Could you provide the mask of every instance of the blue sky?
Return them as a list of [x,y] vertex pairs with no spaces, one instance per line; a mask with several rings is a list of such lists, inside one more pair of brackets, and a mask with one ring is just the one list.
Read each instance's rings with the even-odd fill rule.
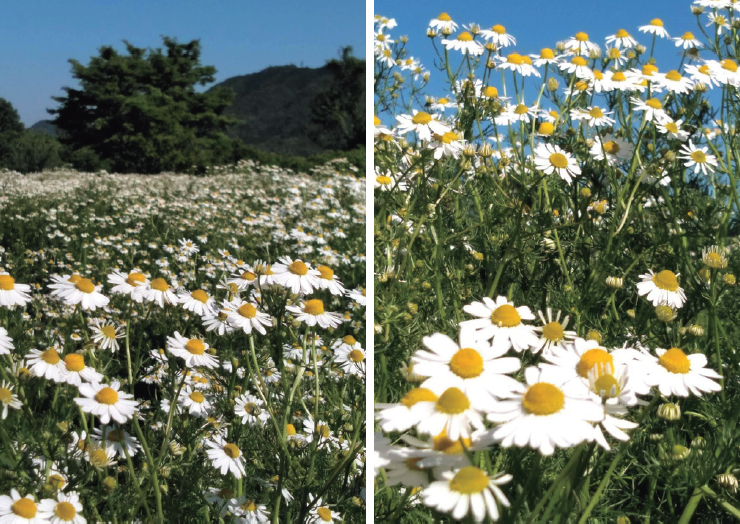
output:
[[[624,0],[609,2],[563,0],[550,2],[538,0],[518,0],[503,2],[453,2],[438,0],[419,2],[407,0],[375,0],[375,14],[397,19],[398,26],[389,31],[393,38],[403,35],[410,37],[407,48],[412,56],[420,58],[422,63],[432,74],[432,81],[428,87],[428,95],[443,96],[444,84],[434,62],[437,56],[425,33],[430,20],[446,11],[458,25],[476,23],[485,29],[500,23],[517,39],[517,45],[506,50],[515,50],[521,54],[538,53],[542,47],[555,48],[555,43],[583,31],[604,49],[604,38],[622,28],[626,30],[642,44],[649,48],[652,37],[638,31],[639,26],[646,25],[654,18],[660,18],[671,37],[679,37],[688,30],[703,40],[694,15],[690,12],[691,0]],[[672,42],[658,39],[655,50],[655,57],[661,72],[677,67],[681,59],[679,51]],[[460,52],[451,52],[451,56],[460,57]],[[704,14],[701,18],[702,24],[708,23]],[[535,79],[536,85],[541,85],[541,79]]]
[[49,97],[63,94],[61,88],[66,85],[75,86],[67,59],[74,58],[86,64],[101,45],[113,45],[122,50],[124,39],[139,47],[161,47],[161,35],[175,37],[182,42],[201,39],[201,63],[217,67],[217,81],[261,70],[268,66],[291,64],[318,67],[336,56],[340,46],[351,45],[356,56],[365,58],[365,3],[357,0],[323,0],[319,2],[288,0],[262,2],[243,0],[157,0],[146,2],[141,0],[115,1],[83,0],[24,0],[3,2],[0,20],[0,96],[12,102],[27,126],[50,116],[44,110],[57,104]]

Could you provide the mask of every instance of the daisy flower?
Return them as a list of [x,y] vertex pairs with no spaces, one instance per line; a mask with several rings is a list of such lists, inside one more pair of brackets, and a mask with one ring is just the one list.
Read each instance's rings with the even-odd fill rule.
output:
[[335,356],[334,360],[341,368],[346,373],[357,375],[364,375],[366,367],[365,358],[365,353],[358,341],[354,346],[351,346],[344,344],[335,350]]
[[633,109],[636,111],[643,111],[646,121],[661,124],[670,121],[670,118],[665,111],[660,100],[656,98],[651,98],[645,101],[636,97],[631,97],[630,100],[633,105]]
[[475,522],[483,522],[487,516],[493,521],[497,521],[499,517],[498,503],[506,507],[510,506],[508,499],[498,486],[508,483],[513,479],[512,475],[500,473],[490,477],[486,471],[474,466],[467,466],[455,471],[447,471],[442,474],[442,479],[432,483],[422,491],[423,500],[425,505],[444,513],[450,513],[454,519],[460,521],[471,513]]
[[505,27],[499,24],[497,24],[488,29],[483,29],[478,32],[484,38],[491,41],[495,45],[500,48],[516,45],[516,39],[511,35],[507,33]]
[[117,340],[124,337],[121,327],[114,326],[114,324],[106,322],[102,323],[97,322],[92,326],[93,336],[93,341],[98,344],[101,350],[109,350],[114,353],[119,350],[119,346]]
[[155,302],[160,308],[164,308],[165,304],[176,305],[179,301],[178,297],[164,278],[153,279],[144,293],[144,298],[149,302]]
[[636,40],[624,29],[619,29],[616,34],[607,36],[605,40],[606,44],[611,45],[617,48],[631,48],[636,46],[637,44]]
[[215,301],[206,291],[199,289],[191,293],[185,292],[178,295],[178,301],[185,310],[193,312],[199,316],[203,316],[215,306]]
[[716,13],[709,13],[708,17],[709,23],[705,26],[708,27],[715,24],[718,36],[722,34],[723,30],[729,30],[730,26],[728,22],[728,18],[724,15]]
[[55,347],[52,347],[42,352],[36,349],[31,349],[29,353],[26,357],[31,373],[37,377],[41,377],[58,383],[63,382],[63,378],[66,373],[66,369],[65,362],[61,359]]
[[167,348],[170,353],[185,360],[185,365],[189,368],[202,366],[211,369],[218,367],[218,359],[214,356],[207,352],[209,345],[200,339],[196,338],[186,339],[178,332],[174,332],[174,337],[167,337]]
[[74,285],[65,289],[60,291],[60,296],[66,305],[75,305],[79,304],[82,309],[93,311],[99,308],[105,307],[109,303],[109,299],[101,294],[102,285],[95,285],[90,279],[84,278],[80,278]]
[[689,137],[689,133],[681,128],[683,120],[676,121],[669,121],[657,125],[658,130],[663,134],[668,135],[670,138],[675,139],[682,141],[686,141]]
[[615,120],[609,117],[614,112],[608,112],[604,113],[600,107],[594,106],[586,109],[578,108],[571,110],[571,118],[577,121],[584,120],[590,127],[609,125],[614,124]]
[[228,284],[236,284],[239,291],[243,291],[249,288],[250,285],[256,286],[258,282],[256,273],[248,266],[240,268],[240,270],[233,273],[227,281]]
[[56,499],[42,499],[38,505],[38,509],[43,512],[51,514],[50,522],[53,524],[62,524],[68,522],[74,524],[86,524],[87,520],[82,516],[83,506],[79,500],[79,494],[75,492],[71,492],[65,493],[59,490]]
[[606,160],[609,165],[616,165],[632,158],[634,147],[632,144],[622,139],[614,137],[611,135],[605,135],[603,138],[597,135],[593,140],[593,145],[588,152],[597,160]]
[[656,80],[657,84],[671,92],[682,94],[688,94],[693,88],[693,83],[690,78],[683,76],[676,70],[671,70],[663,75],[659,75]]
[[112,452],[118,455],[121,459],[125,459],[126,452],[132,457],[137,454],[140,449],[141,451],[141,446],[135,437],[129,434],[121,428],[116,428],[112,426],[103,426],[103,428],[94,428],[93,432],[90,436],[91,441],[99,445],[105,440],[105,447],[107,452]]
[[665,30],[664,25],[661,19],[655,18],[647,25],[638,27],[639,31],[656,36],[662,38],[669,38],[669,33]]
[[314,508],[309,513],[307,522],[317,524],[328,522],[342,522],[341,515],[336,511],[331,510],[323,501],[322,499],[319,499]]
[[466,31],[459,34],[455,39],[442,39],[441,42],[447,50],[458,50],[465,54],[469,54],[473,56],[477,56],[482,54],[484,50],[483,46],[479,42],[475,41],[473,35]]
[[686,355],[680,348],[675,347],[667,350],[658,348],[656,352],[658,359],[646,353],[645,365],[647,366],[645,373],[645,381],[648,385],[656,386],[664,396],[674,395],[684,397],[689,396],[689,392],[699,397],[705,392],[717,392],[721,390],[721,386],[712,380],[722,378],[719,374],[710,368],[706,368],[707,362],[706,355],[699,353]]
[[412,409],[418,402],[436,402],[439,397],[436,393],[427,388],[419,387],[408,391],[402,398],[399,403],[375,403],[375,418],[378,422],[382,430],[386,432],[399,431],[405,431],[414,426],[421,421],[421,416],[418,412],[414,412]]
[[588,372],[589,389],[602,403],[604,414],[604,420],[594,427],[594,440],[607,451],[611,449],[601,429],[602,427],[615,438],[621,441],[629,441],[629,435],[624,430],[638,427],[637,423],[620,418],[628,413],[626,406],[645,402],[637,401],[631,386],[627,366],[621,366],[617,372],[608,364],[603,366],[598,365]]
[[640,296],[645,296],[648,301],[652,302],[653,306],[663,305],[667,305],[675,309],[681,308],[687,299],[684,291],[679,285],[677,279],[678,275],[669,270],[663,270],[656,274],[650,269],[648,274],[639,275],[642,281],[637,283],[637,291]]
[[683,49],[698,48],[703,47],[702,43],[696,39],[693,33],[686,31],[681,37],[673,38],[672,39],[675,43],[675,47],[682,47]]
[[452,32],[456,30],[458,26],[458,24],[454,22],[446,12],[442,12],[437,18],[431,20],[429,24],[429,28],[435,29],[439,31],[446,30]]
[[282,257],[279,263],[272,265],[273,278],[275,283],[289,289],[295,294],[301,293],[306,294],[310,294],[316,289],[320,288],[320,272],[312,268],[299,259],[294,261],[289,257]]
[[269,522],[269,512],[265,504],[258,504],[254,501],[243,496],[242,497],[230,499],[228,503],[228,510],[236,517],[234,522],[239,523],[250,524],[265,523]]
[[538,315],[543,325],[544,326],[534,328],[535,332],[541,333],[540,339],[537,346],[532,347],[532,351],[536,353],[543,349],[543,355],[555,348],[564,348],[566,343],[570,340],[575,339],[577,335],[575,331],[566,331],[570,317],[566,315],[566,317],[560,322],[561,311],[558,311],[556,316],[553,320],[552,308],[546,308],[547,317],[544,316],[542,310],[538,311]]
[[484,427],[481,415],[473,406],[467,395],[459,387],[449,387],[434,401],[419,401],[411,409],[413,417],[420,421],[415,425],[418,432],[435,436],[445,431],[450,439],[455,440],[459,438],[470,438],[471,428],[480,429]]
[[304,302],[301,307],[295,306],[286,306],[286,310],[294,314],[297,321],[304,322],[309,326],[313,326],[318,325],[325,329],[338,327],[345,319],[340,313],[325,312],[323,301],[316,299],[311,299]]
[[362,306],[366,306],[366,292],[365,288],[358,288],[346,292],[346,296],[354,301],[358,304]]
[[587,55],[594,51],[599,51],[599,45],[589,41],[588,33],[580,32],[574,36],[569,38],[564,42],[564,46],[569,50],[578,55],[582,54]]
[[0,495],[0,521],[9,524],[41,524],[49,522],[54,515],[53,511],[49,511],[40,507],[30,494],[22,498],[16,489],[12,488],[9,495]]
[[181,250],[188,256],[192,255],[199,252],[199,248],[197,244],[191,240],[183,238],[179,240],[179,245]]
[[587,60],[581,56],[575,56],[568,62],[561,62],[558,66],[560,69],[565,71],[570,74],[575,74],[577,78],[584,79],[589,79],[593,78],[593,71],[589,68]]
[[270,419],[270,414],[262,409],[263,401],[252,395],[245,393],[235,399],[235,414],[242,419],[242,424],[259,425]]
[[477,340],[473,329],[460,329],[460,345],[446,335],[439,333],[423,338],[423,343],[430,351],[418,350],[412,358],[415,373],[428,378],[422,383],[421,387],[436,391],[442,391],[453,386],[461,389],[471,401],[475,409],[484,410],[498,398],[508,397],[513,389],[521,389],[520,383],[507,375],[519,371],[521,364],[517,357],[502,357],[510,349],[505,345],[493,347],[485,340]]
[[310,443],[313,442],[314,436],[317,436],[319,441],[319,445],[325,444],[333,447],[336,443],[336,439],[333,435],[327,422],[320,420],[316,425],[313,418],[310,414],[306,419],[303,420],[303,428],[306,435],[306,442]]
[[646,87],[642,85],[640,80],[633,76],[629,76],[622,71],[606,71],[602,80],[603,86],[603,90],[607,92],[617,90],[626,92],[639,91],[644,91]]
[[79,393],[83,396],[73,401],[80,406],[83,412],[90,413],[99,416],[102,423],[108,425],[112,419],[120,424],[124,424],[133,417],[137,409],[137,402],[131,394],[120,391],[120,383],[115,380],[109,385],[94,383],[90,384],[84,383],[79,386]]
[[242,478],[245,474],[244,463],[244,457],[238,447],[232,443],[228,443],[222,436],[216,435],[211,439],[206,441],[206,445],[209,449],[206,450],[207,455],[215,468],[220,470],[222,476],[230,472],[238,479]]
[[702,84],[710,88],[724,83],[722,78],[723,76],[719,62],[712,60],[707,60],[702,65],[688,64],[684,66],[685,73],[686,73],[694,84]]
[[229,302],[224,302],[223,310],[228,311],[227,320],[234,328],[242,330],[247,334],[251,334],[254,329],[263,335],[267,334],[265,327],[272,327],[272,318],[269,314],[259,311],[256,304],[247,302],[239,299]]
[[684,167],[690,169],[693,167],[694,174],[701,172],[705,175],[713,173],[718,164],[716,156],[707,153],[709,147],[698,147],[694,145],[692,140],[689,140],[689,145],[683,144],[680,151],[678,158],[684,160]]
[[433,134],[443,135],[451,129],[448,126],[435,119],[432,115],[423,111],[418,111],[414,109],[411,115],[404,114],[396,116],[398,124],[397,131],[401,134],[405,134],[412,131],[416,133],[419,139],[427,142],[431,141]]
[[451,156],[458,159],[464,148],[464,142],[460,140],[458,134],[452,131],[449,131],[443,135],[433,135],[433,140],[429,145],[430,148],[434,149],[434,158],[438,160],[445,156]]
[[384,173],[380,172],[376,169],[374,185],[374,188],[383,191],[391,191],[395,189],[402,191],[408,191],[408,184],[401,174],[395,176],[392,172],[388,171]]
[[719,62],[715,61],[708,61],[711,65],[714,74],[720,83],[727,84],[737,87],[740,83],[740,73],[737,64],[734,60],[728,58]]
[[702,251],[702,260],[704,264],[713,269],[725,269],[728,265],[727,252],[726,248],[721,248],[715,245],[716,246],[704,247]]
[[346,292],[341,282],[330,267],[323,265],[319,265],[316,269],[320,274],[319,279],[320,289],[328,289],[332,295],[342,296]]
[[146,293],[149,283],[147,277],[143,274],[137,271],[132,271],[127,275],[115,269],[107,278],[109,284],[114,286],[111,290],[111,294],[120,294],[129,295],[135,302],[140,303],[142,302]]
[[492,437],[504,447],[515,445],[519,447],[529,446],[547,456],[553,454],[556,447],[565,448],[574,446],[584,441],[593,440],[593,428],[590,422],[599,422],[605,417],[600,403],[574,396],[562,387],[564,381],[559,375],[532,367],[525,369],[526,388],[522,393],[513,392],[511,400],[500,401],[490,408],[487,417],[489,421],[502,424],[493,429]]
[[0,355],[9,354],[15,348],[12,339],[8,334],[7,329],[0,327]]
[[64,357],[65,372],[62,378],[62,381],[74,386],[79,387],[83,381],[98,383],[102,381],[104,377],[93,368],[87,367],[85,364],[83,354],[71,353]]
[[206,418],[213,408],[207,396],[202,393],[201,391],[193,390],[190,385],[185,385],[181,391],[178,400],[178,402],[182,408],[187,409],[190,415],[202,418]]
[[9,408],[18,409],[22,408],[22,403],[17,396],[13,392],[14,386],[3,380],[0,384],[0,404],[2,407],[2,413],[1,417],[4,421],[7,417]]
[[16,305],[22,306],[31,301],[30,292],[31,287],[27,284],[17,284],[14,278],[7,273],[0,273],[0,306],[8,307],[12,307]]
[[534,61],[534,67],[541,67],[548,64],[557,64],[560,62],[560,58],[556,56],[554,51],[550,48],[542,48],[539,55],[529,55]]
[[482,298],[482,302],[474,302],[463,307],[464,312],[480,318],[461,322],[460,329],[475,329],[474,338],[480,340],[488,340],[493,339],[493,348],[497,351],[506,351],[512,347],[518,352],[538,345],[539,341],[533,327],[522,323],[522,320],[534,320],[535,317],[527,306],[514,307],[513,302],[509,302],[504,296],[500,296],[494,301],[487,297]]
[[517,53],[512,53],[505,57],[498,57],[499,64],[498,67],[502,69],[508,69],[516,72],[523,76],[533,76],[540,77],[540,73],[536,70],[530,57],[528,56]]
[[570,185],[575,177],[581,174],[581,170],[576,159],[571,156],[571,154],[563,150],[558,146],[554,144],[541,143],[536,147],[534,152],[535,156],[534,161],[536,169],[547,175],[554,173],[558,175]]

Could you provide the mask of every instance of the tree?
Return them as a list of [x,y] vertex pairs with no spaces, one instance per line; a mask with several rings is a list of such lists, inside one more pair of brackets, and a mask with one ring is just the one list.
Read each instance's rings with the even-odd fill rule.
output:
[[112,171],[150,173],[187,170],[232,160],[238,145],[224,133],[225,128],[237,122],[223,115],[224,109],[231,103],[232,95],[228,89],[216,89],[203,93],[196,93],[195,86],[214,82],[215,67],[200,65],[200,44],[198,39],[182,45],[170,37],[163,37],[164,49],[141,49],[124,40],[127,55],[119,54],[111,45],[99,48],[99,56],[92,57],[88,66],[70,59],[73,76],[80,82],[80,89],[65,87],[66,96],[54,98],[61,106],[47,111],[56,117],[52,123],[58,127],[60,141],[71,150],[70,158],[75,159],[75,151],[83,151],[88,163],[96,154]]
[[10,102],[0,97],[0,167],[7,167],[9,162],[9,157],[14,143],[20,137],[24,130],[24,127],[16,110]]
[[311,105],[312,120],[317,126],[314,135],[316,142],[331,149],[350,150],[365,144],[365,61],[352,56],[352,46],[347,46],[340,49],[340,60],[335,59],[326,63],[334,79],[329,89],[317,95]]

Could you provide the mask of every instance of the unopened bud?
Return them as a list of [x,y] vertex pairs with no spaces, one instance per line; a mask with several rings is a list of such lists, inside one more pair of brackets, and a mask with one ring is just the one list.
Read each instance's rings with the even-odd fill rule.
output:
[[660,405],[657,411],[657,416],[662,419],[672,421],[679,420],[681,417],[681,410],[679,404],[670,403],[667,403]]
[[736,278],[733,274],[727,273],[722,276],[722,281],[727,285],[729,285],[734,286],[736,282]]
[[108,476],[103,479],[102,483],[103,489],[106,493],[109,493],[113,491],[117,486],[117,482],[115,478],[110,476]]
[[655,312],[658,319],[663,322],[668,323],[675,319],[677,315],[675,311],[669,306],[665,305],[660,305],[655,308]]
[[692,325],[688,327],[688,332],[692,335],[696,337],[700,337],[704,335],[704,330],[702,326],[697,324]]
[[600,332],[596,330],[591,330],[587,333],[586,340],[593,340],[600,344],[602,339],[602,336]]
[[548,91],[552,92],[556,91],[559,87],[559,81],[555,78],[551,78],[549,79],[548,80],[547,87]]
[[734,494],[738,492],[738,481],[736,477],[731,473],[718,474],[717,481],[720,486]]

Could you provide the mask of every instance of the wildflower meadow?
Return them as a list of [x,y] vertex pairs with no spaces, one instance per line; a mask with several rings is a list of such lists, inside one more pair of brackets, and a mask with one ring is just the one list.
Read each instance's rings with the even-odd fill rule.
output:
[[364,519],[365,455],[365,177],[340,159],[300,174],[247,161],[203,176],[168,174],[146,176],[54,171],[23,176],[13,172],[0,173],[0,521],[9,523],[74,522],[350,522]]
[[[374,456],[375,519],[384,522],[691,522],[734,522],[740,518],[737,475],[740,471],[740,328],[738,184],[740,177],[740,4],[726,0],[699,0],[676,5],[695,14],[694,27],[668,27],[661,19],[639,20],[596,43],[585,29],[543,49],[530,49],[525,35],[510,35],[503,21],[482,9],[479,23],[455,19],[454,7],[430,21],[426,34],[406,34],[388,12],[374,18],[375,291],[375,443]],[[421,63],[414,52],[427,45],[436,52],[432,63]],[[654,56],[661,46],[676,60],[664,64]],[[609,7],[593,5],[607,16]]]

